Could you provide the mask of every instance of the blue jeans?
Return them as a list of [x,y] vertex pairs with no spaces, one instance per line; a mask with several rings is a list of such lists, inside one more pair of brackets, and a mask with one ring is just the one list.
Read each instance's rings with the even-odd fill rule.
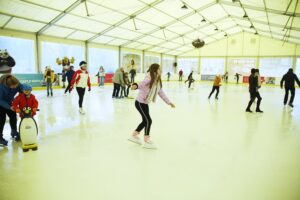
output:
[[106,77],[102,76],[101,75],[100,80],[99,86],[104,86],[104,82],[105,78]]

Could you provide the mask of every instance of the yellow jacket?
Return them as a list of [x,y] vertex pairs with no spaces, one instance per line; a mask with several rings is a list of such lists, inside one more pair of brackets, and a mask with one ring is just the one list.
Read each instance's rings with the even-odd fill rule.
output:
[[[54,81],[54,74],[51,70],[50,73],[50,78],[52,84]],[[47,81],[47,71],[48,73],[47,69],[44,74],[45,81]]]
[[216,76],[214,82],[214,84],[212,85],[216,86],[220,86],[221,84],[220,85],[221,79],[221,77],[220,76]]

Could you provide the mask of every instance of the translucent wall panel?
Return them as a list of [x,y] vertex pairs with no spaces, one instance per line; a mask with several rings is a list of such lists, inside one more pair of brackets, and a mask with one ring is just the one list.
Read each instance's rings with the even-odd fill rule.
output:
[[141,72],[142,70],[142,55],[137,53],[125,52],[127,53],[122,53],[122,66],[124,69],[124,70],[128,72],[133,68],[135,69],[137,73]]
[[300,77],[300,58],[297,58],[296,63],[296,68],[295,72],[297,75],[299,79]]
[[162,64],[162,70],[164,74],[169,73],[167,72],[173,73],[177,73],[173,71],[175,70],[174,69],[173,65],[175,61],[175,58],[173,57],[163,57]]
[[260,65],[259,70],[260,68],[260,73],[262,76],[271,77],[282,77],[288,70],[288,69],[292,67],[292,58],[287,57],[285,58],[261,58],[260,61]]
[[117,68],[119,67],[118,60],[118,51],[116,50],[105,49],[95,48],[89,48],[89,68],[90,74],[96,74],[99,70],[100,66],[103,66],[105,70],[106,73],[114,73]]
[[198,64],[198,58],[179,58],[178,61],[177,69],[179,70],[182,69],[184,74],[188,74],[193,70],[195,72],[197,72]]
[[8,37],[0,36],[0,48],[1,50],[6,49],[9,53],[15,60],[16,64],[13,68],[12,72],[13,74],[20,73],[36,73],[35,63],[34,48],[34,42],[33,40]]
[[155,63],[160,64],[160,58],[159,56],[145,55],[144,66],[144,71],[146,72],[149,68],[151,64]]
[[249,76],[252,68],[256,68],[256,59],[254,58],[229,58],[228,61],[227,72],[228,70],[229,75],[234,75],[237,73],[241,74],[244,76]]
[[[57,64],[56,61],[57,58],[62,59],[67,56],[69,59],[74,56],[75,60],[74,64],[70,64],[76,68],[74,69],[79,69],[79,63],[84,60],[85,60],[85,51],[83,46],[65,44],[46,42],[43,41],[41,46],[42,56],[41,61],[42,59],[41,65],[41,69],[43,72],[46,66],[51,66],[51,69],[53,69],[55,73],[60,73],[62,70],[62,66]],[[89,64],[88,62],[88,68],[89,66],[90,62]]]
[[202,58],[201,61],[201,75],[223,75],[225,72],[225,59],[223,58]]

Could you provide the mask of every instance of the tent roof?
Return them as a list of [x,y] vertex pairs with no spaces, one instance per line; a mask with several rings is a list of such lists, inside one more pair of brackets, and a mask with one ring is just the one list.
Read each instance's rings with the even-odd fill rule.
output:
[[[292,43],[300,44],[300,3],[296,0],[172,0],[60,0],[0,0],[0,27],[4,29],[11,29],[58,37],[119,46],[175,55],[179,55],[193,49],[191,43],[194,39],[201,38],[208,44],[220,40],[225,37],[243,31],[253,33]],[[181,9],[184,4],[189,9]]]

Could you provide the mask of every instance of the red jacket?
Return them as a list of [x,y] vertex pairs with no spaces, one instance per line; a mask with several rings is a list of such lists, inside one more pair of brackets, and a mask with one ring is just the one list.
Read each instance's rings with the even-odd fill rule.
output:
[[[73,88],[75,83],[77,84],[79,81],[81,77],[80,76],[81,73],[83,73],[82,70],[77,70],[74,74],[71,82],[71,86],[69,87]],[[87,85],[90,91],[91,88],[90,77],[88,75],[87,83]],[[88,71],[85,71],[86,74],[88,74]]]
[[[12,106],[16,112],[19,108],[20,112],[24,107],[30,107],[32,110],[32,115],[33,117],[36,113],[36,110],[34,110],[38,108],[38,102],[35,97],[35,96],[31,94],[29,98],[26,98],[25,94],[23,93],[19,93],[19,94],[14,100],[12,103]],[[21,111],[20,114],[21,117],[23,117]]]

